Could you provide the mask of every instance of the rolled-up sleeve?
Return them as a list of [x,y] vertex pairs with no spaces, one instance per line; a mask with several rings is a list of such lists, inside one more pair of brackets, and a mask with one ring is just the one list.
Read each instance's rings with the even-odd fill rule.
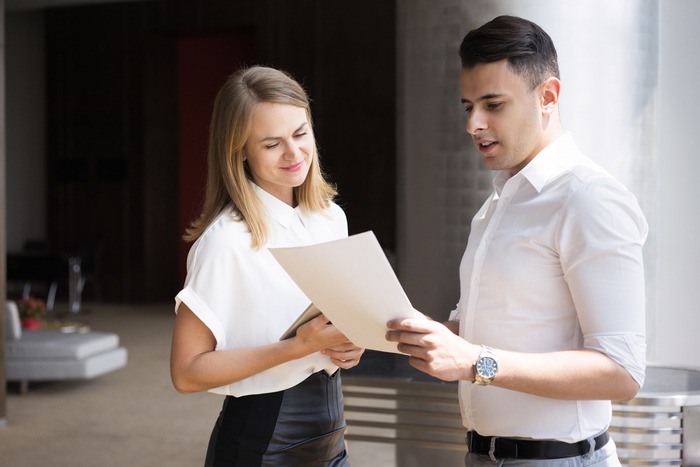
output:
[[563,212],[559,250],[564,277],[569,286],[584,339],[584,347],[600,351],[625,368],[639,384],[643,385],[646,361],[645,320],[645,282],[642,249],[648,233],[648,226],[635,198],[622,186],[610,179],[603,179],[584,184],[572,193]]

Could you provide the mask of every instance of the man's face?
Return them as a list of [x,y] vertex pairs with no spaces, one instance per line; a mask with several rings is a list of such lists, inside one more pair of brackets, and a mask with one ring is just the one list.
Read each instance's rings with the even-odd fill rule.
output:
[[460,77],[461,97],[467,116],[466,130],[472,137],[488,168],[496,170],[510,170],[514,174],[527,165],[546,145],[544,134],[542,112],[541,86],[532,91],[524,78],[514,73],[505,59],[497,62],[479,64],[472,68],[462,68]]

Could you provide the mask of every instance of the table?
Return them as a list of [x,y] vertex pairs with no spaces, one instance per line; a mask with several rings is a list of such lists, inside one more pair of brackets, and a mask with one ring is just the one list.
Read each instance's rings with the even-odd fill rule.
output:
[[38,282],[48,284],[48,291],[46,301],[47,311],[51,311],[54,306],[58,284],[65,280],[68,285],[69,312],[76,313],[80,311],[81,301],[81,291],[82,277],[80,256],[68,253],[52,252],[21,252],[21,253],[7,253],[7,282],[23,283],[23,296],[28,296],[31,292],[32,283]]

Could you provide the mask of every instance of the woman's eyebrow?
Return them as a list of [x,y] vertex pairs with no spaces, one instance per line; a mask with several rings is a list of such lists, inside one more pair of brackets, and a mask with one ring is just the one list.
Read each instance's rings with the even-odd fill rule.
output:
[[[262,138],[257,142],[260,143],[268,141],[275,141],[283,138],[280,136],[267,136]],[[308,125],[308,121],[305,121],[295,129],[293,133],[296,133],[300,131],[306,126]]]

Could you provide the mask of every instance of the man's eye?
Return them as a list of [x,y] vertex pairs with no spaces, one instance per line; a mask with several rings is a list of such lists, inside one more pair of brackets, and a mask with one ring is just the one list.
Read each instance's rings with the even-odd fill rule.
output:
[[501,102],[492,102],[487,105],[488,108],[492,110],[499,108],[502,104]]
[[473,107],[465,107],[464,110],[466,114],[467,112],[467,114],[471,112],[472,108]]

